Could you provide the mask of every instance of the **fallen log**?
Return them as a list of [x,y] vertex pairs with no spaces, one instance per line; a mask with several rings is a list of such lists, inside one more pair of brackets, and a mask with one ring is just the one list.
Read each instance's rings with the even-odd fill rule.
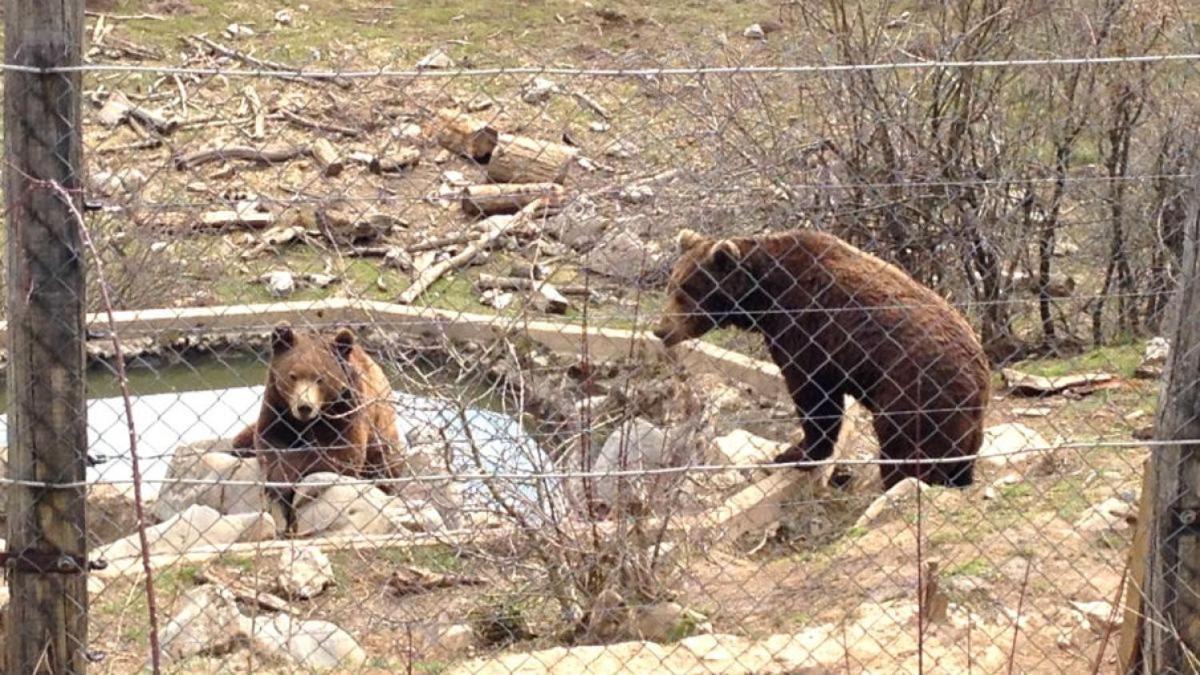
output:
[[335,177],[341,174],[344,168],[344,164],[337,149],[327,140],[319,137],[309,148],[310,154],[320,170],[322,175],[328,177]]
[[[331,82],[343,89],[348,89],[353,85],[347,79],[336,76],[318,75],[302,75],[290,74],[295,71],[295,67],[287,64],[257,58],[218,43],[202,35],[193,35],[188,38],[202,45],[216,54],[240,61],[249,66],[265,71],[273,77],[299,82],[311,86],[318,86],[325,81]],[[272,71],[286,71],[284,72],[270,72]]]
[[308,149],[302,146],[282,148],[265,148],[261,149],[243,146],[230,146],[223,148],[204,150],[175,158],[175,165],[177,170],[185,170],[216,161],[241,160],[262,164],[274,164],[288,161],[304,155]]
[[488,179],[495,183],[563,183],[570,167],[578,153],[577,149],[564,144],[546,141],[540,141],[526,137],[506,134],[500,134],[488,165]]
[[502,215],[493,216],[482,222],[486,225],[484,232],[453,257],[432,265],[422,271],[410,286],[399,295],[397,302],[403,304],[411,304],[447,272],[467,264],[477,256],[493,246],[500,237],[520,224],[544,207],[543,200],[537,199],[512,216]]
[[239,226],[254,229],[262,229],[267,228],[275,224],[276,219],[274,213],[249,209],[209,211],[201,216],[201,225],[208,228],[220,228],[234,226]]
[[493,153],[499,138],[498,132],[485,121],[473,116],[451,109],[442,109],[437,114],[438,119],[437,140],[441,146],[450,151],[476,161],[485,161]]
[[466,214],[477,216],[481,215],[485,216],[506,213],[515,213],[536,199],[544,199],[548,209],[554,210],[561,206],[565,192],[563,186],[553,183],[533,183],[531,184],[493,184],[468,186],[462,190],[461,207]]

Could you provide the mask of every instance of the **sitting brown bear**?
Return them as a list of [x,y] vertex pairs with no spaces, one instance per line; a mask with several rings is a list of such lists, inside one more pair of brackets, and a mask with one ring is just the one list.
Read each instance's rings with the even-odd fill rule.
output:
[[895,267],[831,235],[813,231],[794,231],[767,236],[713,240],[685,229],[679,236],[681,255],[669,278],[669,305],[654,333],[669,347],[721,327],[733,326],[762,334],[774,362],[780,368],[802,421],[804,441],[781,454],[775,461],[823,460],[832,456],[842,423],[845,394],[855,398],[871,411],[884,460],[952,459],[948,462],[882,464],[881,471],[885,488],[910,475],[932,484],[964,487],[973,481],[973,458],[982,443],[984,412],[989,400],[989,365],[980,345],[967,321],[941,297]]
[[[380,366],[355,342],[354,332],[341,327],[331,339],[315,333],[296,332],[286,322],[276,327],[272,337],[272,353],[259,420],[236,436],[233,443],[235,449],[250,450],[259,458],[265,479],[273,483],[294,483],[311,473],[330,472],[362,478],[399,478],[403,463],[390,384]],[[275,487],[267,492],[282,505],[290,525],[293,518],[291,506],[292,489]]]

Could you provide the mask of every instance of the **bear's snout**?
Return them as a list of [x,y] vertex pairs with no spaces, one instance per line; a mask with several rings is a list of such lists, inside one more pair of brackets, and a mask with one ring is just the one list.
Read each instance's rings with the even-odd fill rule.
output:
[[307,420],[312,418],[315,414],[315,409],[312,405],[305,403],[300,403],[295,406],[295,413],[297,417],[302,420]]

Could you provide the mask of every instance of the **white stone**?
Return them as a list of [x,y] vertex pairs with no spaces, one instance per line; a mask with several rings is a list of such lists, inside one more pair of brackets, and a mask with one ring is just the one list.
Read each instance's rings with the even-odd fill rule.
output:
[[731,465],[746,466],[768,463],[789,447],[788,443],[770,440],[741,429],[737,429],[715,439],[715,454],[713,461]]
[[747,27],[743,32],[743,36],[749,39],[755,39],[762,40],[766,38],[766,33],[761,25],[756,23]]
[[427,69],[445,69],[454,67],[454,62],[445,52],[440,49],[435,49],[427,54],[417,62],[416,68],[420,70]]
[[316,671],[325,671],[336,669],[354,672],[366,663],[366,654],[350,634],[333,623],[317,620],[298,620],[287,614],[278,614],[270,617],[243,618],[241,622],[243,632],[249,636],[255,647],[268,654],[286,656],[303,668]]
[[388,534],[396,531],[394,525],[384,512],[392,500],[377,487],[338,474],[322,472],[306,476],[297,486],[295,499],[297,532],[304,536],[339,533],[376,534]]
[[[273,537],[275,531],[275,521],[265,513],[249,513],[223,516],[213,508],[202,505],[194,505],[178,515],[146,530],[146,534],[151,555],[178,554],[203,546],[222,546],[245,541],[259,541]],[[139,557],[141,549],[139,536],[135,533],[99,548],[96,555],[109,561]]]
[[1092,506],[1084,511],[1074,525],[1076,531],[1082,534],[1098,534],[1106,532],[1123,532],[1130,529],[1131,522],[1136,521],[1136,514],[1133,508],[1128,502],[1116,497],[1111,497],[1098,504]]
[[256,33],[250,27],[242,24],[232,23],[226,28],[225,32],[228,37],[235,39],[240,39],[253,37]]
[[985,429],[983,443],[979,452],[980,460],[991,466],[1002,467],[1028,462],[1041,456],[1052,447],[1041,434],[1026,425],[1018,423],[1005,423]]
[[294,276],[290,271],[284,270],[274,270],[263,275],[259,278],[267,287],[268,291],[273,295],[279,297],[289,295],[294,291],[296,286]]
[[[263,479],[257,458],[240,458],[225,452],[209,452],[198,454],[178,453],[173,457],[162,489],[153,507],[153,515],[160,520],[166,520],[194,505],[205,505],[223,514],[255,513],[265,511],[266,497],[261,485],[244,483],[260,483]],[[200,481],[195,483],[181,481]]]
[[559,86],[554,82],[548,79],[541,77],[534,77],[522,87],[521,97],[524,102],[531,104],[540,104],[549,100],[551,96],[559,91]]
[[406,502],[402,499],[393,499],[388,507],[384,511],[384,516],[388,519],[394,531],[434,532],[445,528],[445,524],[439,511],[433,506],[418,502]]
[[215,585],[208,584],[190,589],[183,596],[181,609],[163,626],[160,636],[162,653],[169,661],[180,660],[205,652],[217,652],[228,649],[245,636],[242,627],[242,616],[237,608],[235,597],[230,591]]
[[1111,603],[1103,600],[1083,602],[1072,601],[1071,605],[1082,614],[1091,629],[1099,634],[1106,631],[1119,629],[1123,621],[1123,612],[1115,612]]
[[[594,470],[601,474],[657,468],[665,467],[669,449],[666,434],[656,426],[640,417],[612,432],[602,447],[594,462]],[[616,497],[619,476],[603,476],[596,481],[596,493],[602,500],[610,501]],[[636,481],[638,477],[629,477],[630,482]]]
[[332,562],[320,549],[312,547],[291,548],[281,551],[277,584],[282,593],[289,598],[298,599],[308,599],[316,596],[334,583]]
[[277,11],[274,16],[274,21],[279,24],[284,25],[289,25],[293,23],[293,15],[291,10],[285,8]]

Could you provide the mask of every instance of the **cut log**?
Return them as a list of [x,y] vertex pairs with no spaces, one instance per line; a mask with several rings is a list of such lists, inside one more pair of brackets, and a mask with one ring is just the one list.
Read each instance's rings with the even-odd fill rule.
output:
[[418,165],[421,157],[420,151],[415,148],[404,148],[392,157],[372,157],[368,165],[371,172],[377,174],[399,172]]
[[495,183],[564,183],[570,166],[578,154],[578,149],[560,143],[541,141],[522,136],[501,134],[488,164],[488,179]]
[[176,158],[175,165],[177,170],[185,170],[215,161],[238,160],[249,161],[262,164],[271,164],[289,161],[305,154],[308,150],[303,147],[267,148],[262,149],[240,146],[231,146],[223,148],[204,150]]
[[445,109],[438,112],[438,123],[437,140],[442,147],[452,152],[477,161],[486,161],[497,145],[499,134],[485,121],[473,116],[451,109]]
[[335,177],[341,174],[344,168],[344,164],[337,149],[326,139],[319,138],[309,148],[311,156],[317,164],[323,176],[330,177]]
[[563,186],[553,183],[535,183],[531,184],[500,184],[474,185],[463,188],[461,206],[464,212],[470,215],[491,215],[503,213],[515,213],[536,199],[544,199],[548,210],[556,210],[561,206],[565,192]]
[[501,215],[493,216],[484,221],[485,230],[459,253],[452,257],[430,266],[422,271],[410,286],[403,291],[397,299],[398,304],[411,304],[448,271],[468,264],[478,256],[493,246],[499,238],[529,218],[544,206],[541,200],[535,200],[513,216]]

